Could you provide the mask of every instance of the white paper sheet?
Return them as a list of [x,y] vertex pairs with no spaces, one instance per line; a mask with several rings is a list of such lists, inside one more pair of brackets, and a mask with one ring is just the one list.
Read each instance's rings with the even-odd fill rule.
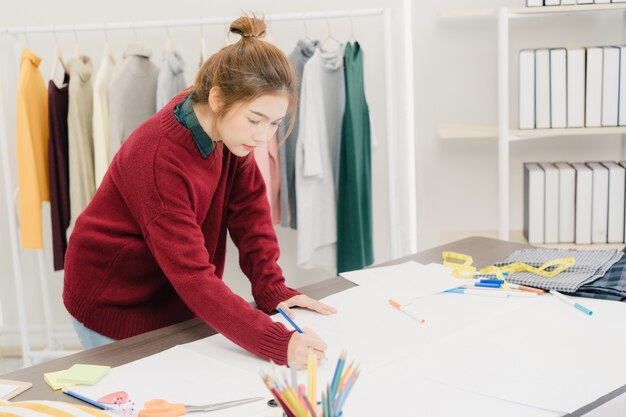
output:
[[194,413],[195,416],[227,417],[244,416],[264,416],[267,408],[266,402],[272,396],[263,384],[256,367],[245,371],[229,366],[218,359],[198,354],[183,346],[177,346],[160,353],[114,368],[96,384],[91,386],[84,385],[72,387],[71,390],[94,400],[117,391],[125,391],[140,410],[146,401],[153,399],[164,399],[169,402],[191,405],[201,405],[246,398],[262,396],[265,400],[228,409],[206,413]]
[[385,267],[374,268],[342,273],[341,276],[363,287],[375,288],[382,296],[395,299],[403,303],[413,299],[435,294],[464,284],[467,280],[457,279],[452,276],[450,270],[439,264],[422,265],[412,260],[401,264]]
[[[295,310],[297,324],[314,329],[328,344],[328,361],[321,362],[318,372],[319,391],[332,378],[337,358],[344,348],[348,353],[348,362],[354,359],[361,365],[362,374],[346,404],[345,415],[372,415],[518,417],[553,417],[570,412],[623,385],[626,381],[626,361],[621,360],[626,344],[626,333],[620,331],[626,319],[626,304],[584,299],[584,304],[595,310],[592,318],[548,295],[534,298],[490,298],[446,293],[420,297],[405,307],[427,321],[420,326],[387,303],[387,295],[372,287],[356,287],[328,297],[324,301],[338,308],[338,315],[326,316],[303,310]],[[271,398],[258,375],[261,370],[270,371],[270,365],[219,335],[214,335],[114,369],[95,386],[74,387],[77,392],[94,399],[118,390],[126,390],[138,405],[149,399],[162,397],[171,401],[192,404],[209,403],[259,395]],[[211,414],[207,417],[243,416],[263,416],[266,411],[265,401]],[[306,382],[306,371],[299,371],[299,382]],[[276,315],[273,319],[286,323],[282,316]],[[288,379],[286,368],[278,371]]]
[[547,409],[571,412],[624,385],[626,381],[626,362],[623,357],[626,345],[626,334],[623,330],[626,319],[626,303],[585,299],[577,300],[594,311],[593,316],[588,316],[549,295],[540,297],[526,309],[513,309],[503,314],[479,321],[467,328],[418,351],[407,364],[407,372],[418,373],[424,377],[452,386],[520,403]]
[[19,388],[19,386],[15,385],[4,384],[0,384],[0,398],[2,398],[7,395]]

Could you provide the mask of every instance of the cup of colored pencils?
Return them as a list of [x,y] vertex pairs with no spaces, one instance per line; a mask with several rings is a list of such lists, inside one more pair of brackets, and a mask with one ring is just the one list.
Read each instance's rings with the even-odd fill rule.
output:
[[307,360],[307,386],[301,384],[296,387],[289,384],[285,377],[281,377],[276,371],[271,375],[264,373],[260,374],[264,383],[284,412],[287,417],[340,417],[346,400],[360,373],[359,367],[352,362],[346,368],[346,351],[342,352],[338,360],[332,380],[323,389],[321,395],[321,401],[318,401],[317,376],[317,361],[310,350]]

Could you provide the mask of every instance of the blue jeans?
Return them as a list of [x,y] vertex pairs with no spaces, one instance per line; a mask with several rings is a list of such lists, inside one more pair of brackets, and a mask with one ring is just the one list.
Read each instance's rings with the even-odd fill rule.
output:
[[115,340],[102,335],[86,327],[81,323],[73,317],[70,317],[74,328],[84,349],[90,349],[108,344],[116,341]]

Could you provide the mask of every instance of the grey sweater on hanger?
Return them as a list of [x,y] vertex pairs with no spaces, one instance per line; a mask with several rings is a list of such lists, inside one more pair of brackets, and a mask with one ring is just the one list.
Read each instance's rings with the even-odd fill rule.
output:
[[118,73],[114,77],[108,86],[109,102],[110,150],[109,158],[112,160],[121,145],[136,128],[156,112],[156,95],[159,70],[157,66],[149,60],[152,53],[150,49],[137,43],[132,43],[124,53],[124,62]]
[[186,88],[185,73],[184,75],[185,64],[181,55],[177,51],[171,52],[166,50],[163,54],[163,59],[158,78],[156,98],[156,103],[157,111],[166,105],[173,97]]
[[[296,144],[298,135],[299,115],[299,110],[297,110],[295,122],[293,130],[286,139],[285,136],[287,126],[281,125],[279,132],[279,143],[280,179],[280,185],[281,225],[293,229],[297,229],[295,170],[295,160]],[[298,101],[300,98],[301,80],[304,66],[314,53],[320,41],[299,40],[296,47],[289,56],[289,58],[295,67],[298,78]]]

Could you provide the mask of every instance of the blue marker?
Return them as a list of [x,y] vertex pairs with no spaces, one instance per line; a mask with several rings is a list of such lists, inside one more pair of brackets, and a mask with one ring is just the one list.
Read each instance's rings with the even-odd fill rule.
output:
[[62,392],[68,395],[84,402],[100,409],[105,410],[109,409],[109,407],[101,403],[94,400],[88,398],[82,395],[64,388]]
[[492,288],[500,288],[500,284],[498,283],[483,283],[482,281],[474,284],[475,287]]
[[481,278],[480,283],[495,284],[503,284],[504,282],[504,280],[494,279],[482,279]]
[[283,316],[294,328],[298,333],[303,333],[303,332],[289,316],[285,313],[283,309],[279,307],[277,309]]

